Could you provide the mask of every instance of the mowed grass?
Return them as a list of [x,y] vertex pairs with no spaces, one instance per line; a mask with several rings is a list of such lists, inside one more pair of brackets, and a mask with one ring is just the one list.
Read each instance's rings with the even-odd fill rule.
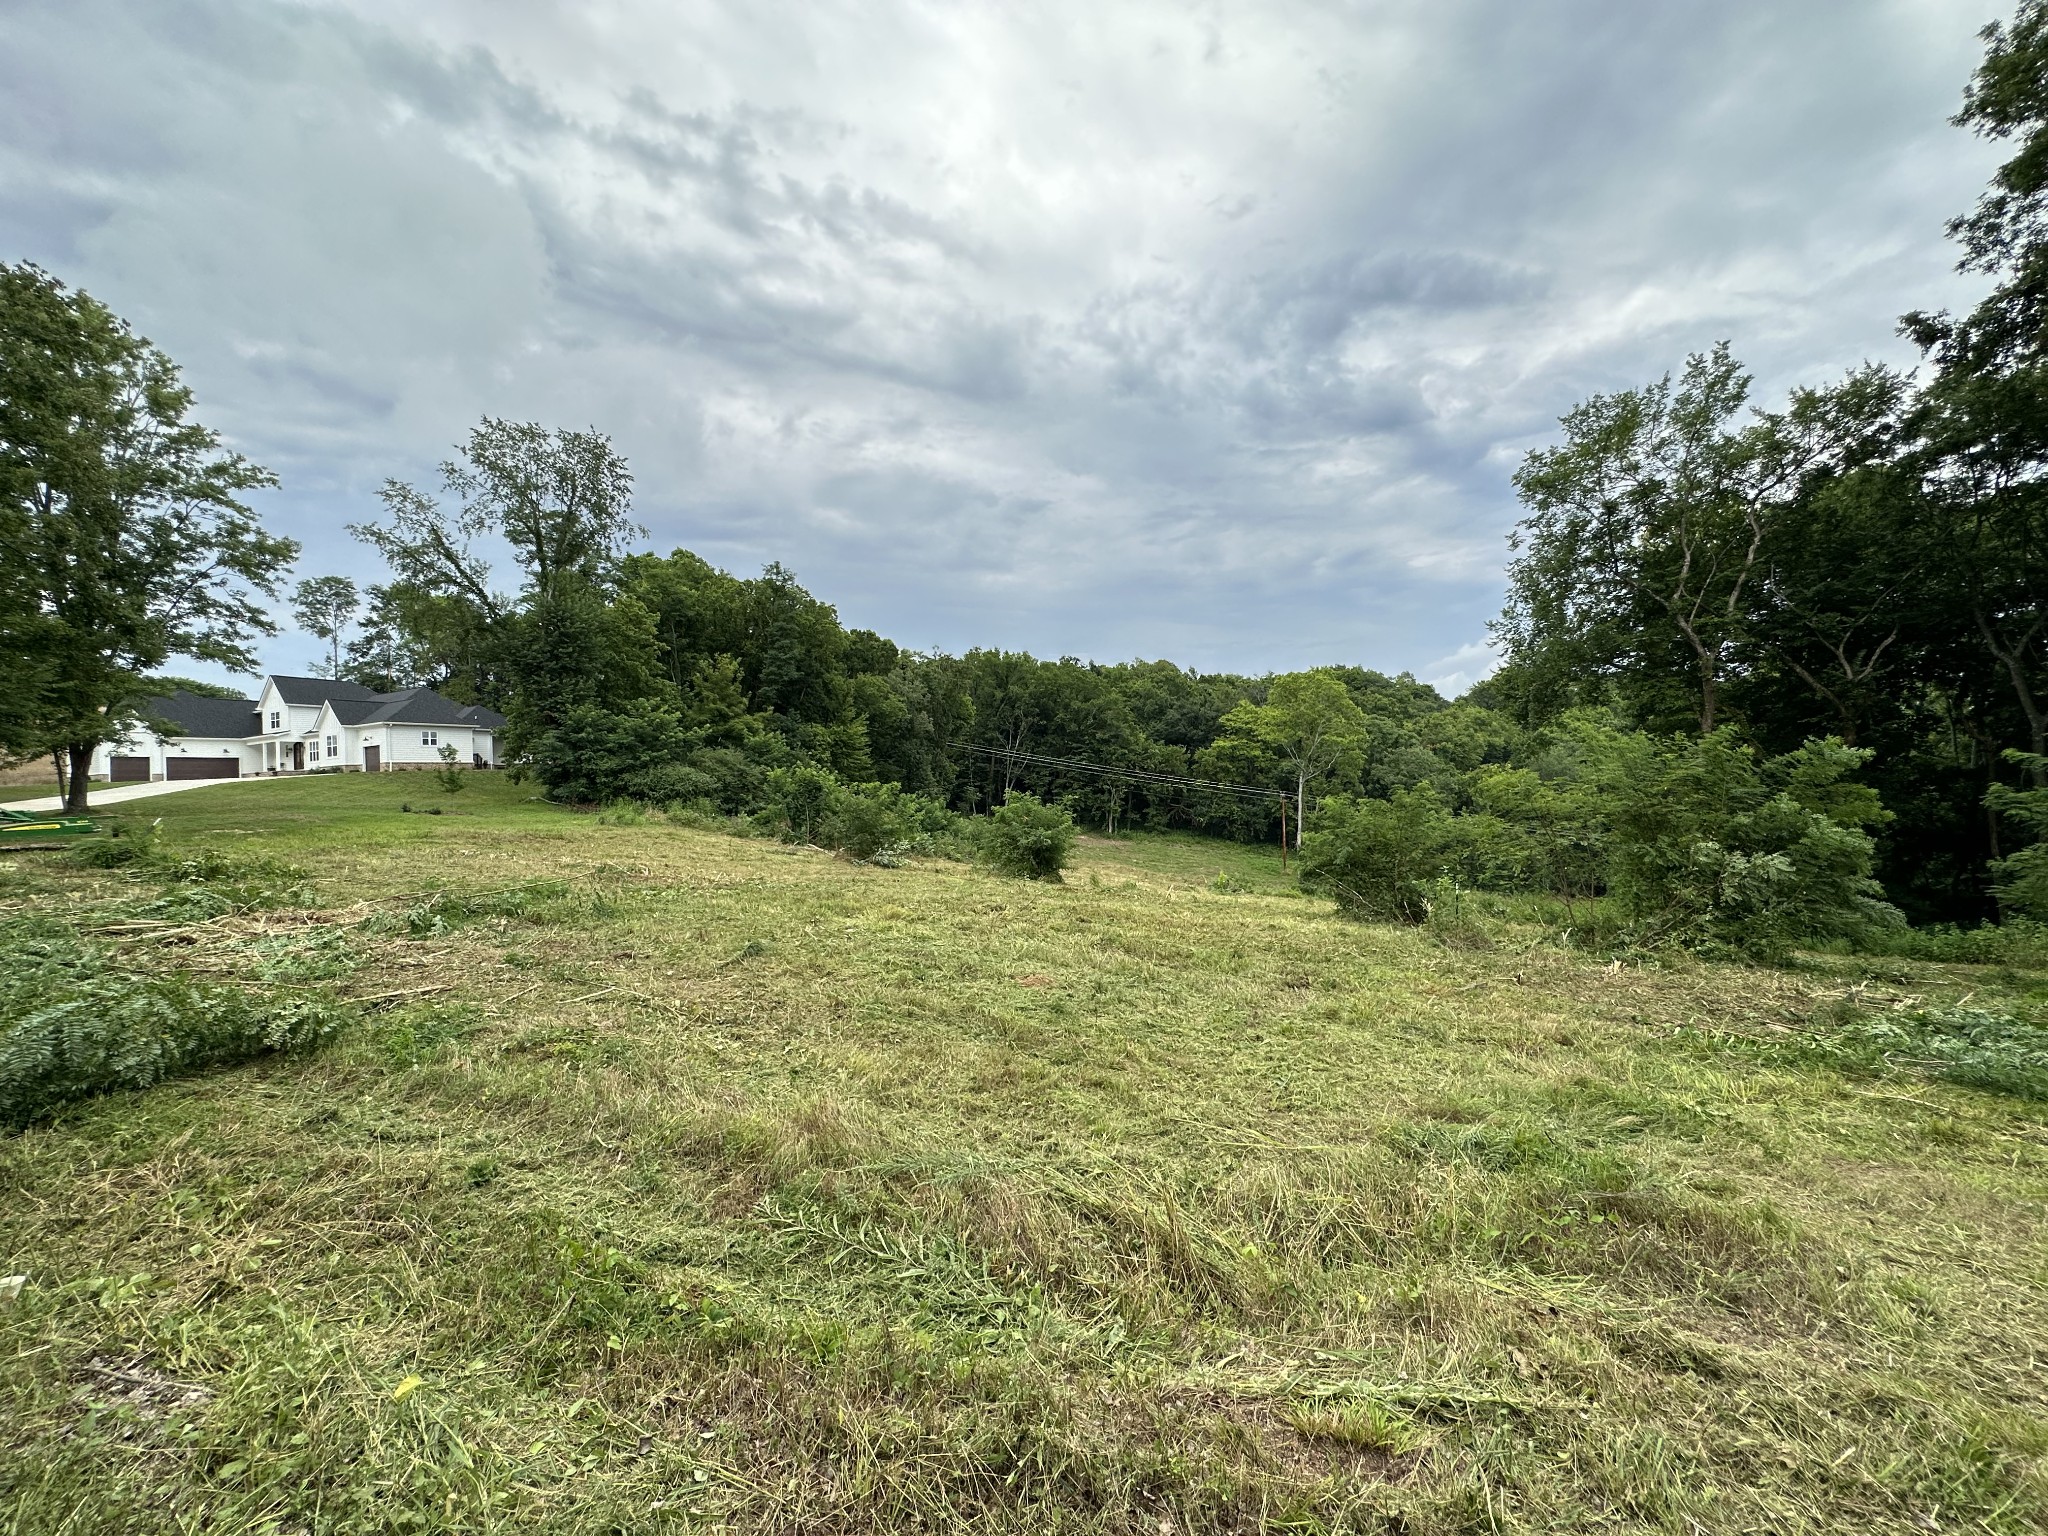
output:
[[[1033,886],[936,860],[893,871],[663,822],[607,826],[485,774],[451,797],[419,778],[348,777],[199,790],[137,805],[173,844],[284,858],[308,868],[323,908],[119,933],[135,961],[336,987],[366,1010],[338,1046],[90,1102],[0,1144],[0,1271],[29,1277],[0,1318],[0,1529],[10,1532],[679,1531],[2038,1531],[2047,1522],[2048,1134],[2038,1105],[1913,1076],[1847,1077],[1780,1048],[1842,1009],[1957,1000],[2039,1014],[2039,975],[1835,961],[1795,971],[1613,968],[1504,927],[1489,950],[1344,921],[1279,878],[1277,853],[1182,838],[1086,841],[1065,885]],[[0,907],[76,918],[127,887],[29,853],[0,857]]]

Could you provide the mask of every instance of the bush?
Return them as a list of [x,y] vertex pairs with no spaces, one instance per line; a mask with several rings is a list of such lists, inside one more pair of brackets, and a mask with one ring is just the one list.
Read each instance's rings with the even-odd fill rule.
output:
[[452,745],[443,745],[438,752],[441,765],[435,772],[436,780],[444,793],[455,794],[464,788],[463,770],[457,749]]
[[1432,884],[1440,878],[1461,841],[1453,819],[1432,787],[1396,791],[1389,801],[1336,796],[1325,801],[1311,821],[1302,843],[1300,878],[1303,888],[1333,897],[1343,912],[1366,920],[1421,923],[1429,913]]
[[[2002,913],[2014,917],[2048,922],[2048,788],[2019,789],[1995,784],[1985,797],[1987,806],[2010,824],[2026,829],[2037,841],[1995,862],[1990,865],[1995,891]],[[2034,774],[2048,773],[2048,760],[2024,752],[2006,751],[2006,760]]]
[[983,859],[999,873],[1034,880],[1060,881],[1071,853],[1076,828],[1066,810],[1044,804],[1030,794],[1012,793],[1004,805],[994,811],[983,828],[980,842]]
[[1608,826],[1606,884],[1628,922],[1631,941],[1643,945],[1672,943],[1700,951],[1779,961],[1797,944],[1842,939],[1856,941],[1903,924],[1871,875],[1875,846],[1862,827],[1886,818],[1873,792],[1848,778],[1871,755],[1830,740],[1813,740],[1794,753],[1762,761],[1727,728],[1707,737],[1663,740],[1586,725],[1576,732],[1584,781],[1602,808]]
[[46,926],[7,934],[10,963],[0,974],[0,1126],[18,1128],[43,1118],[68,1102],[106,1091],[144,1088],[174,1076],[271,1053],[309,1049],[329,1040],[351,1016],[331,999],[301,991],[287,998],[173,976],[144,976],[111,969],[107,951],[86,945],[66,930]]
[[771,770],[766,776],[765,803],[760,813],[761,820],[786,840],[801,844],[817,844],[828,819],[836,811],[846,791],[829,771],[805,761],[788,767]]
[[910,827],[901,802],[905,799],[898,785],[882,783],[843,785],[820,827],[819,836],[824,845],[844,851],[857,860],[867,861],[889,850],[901,847],[908,839]]
[[1923,928],[1900,928],[1870,935],[1856,947],[1867,953],[1952,964],[2001,965],[2048,969],[2048,925],[2021,917],[2012,917],[2001,923],[1962,929],[1954,925],[1935,925]]
[[[692,804],[707,801],[724,815],[746,814],[762,806],[769,770],[755,754],[734,748],[706,747],[692,753],[683,769],[689,776],[690,789],[671,798]],[[774,738],[755,738],[749,745],[763,750],[773,743]]]
[[690,796],[677,793],[685,786],[675,776],[692,744],[685,723],[675,710],[658,702],[642,701],[621,712],[590,706],[571,708],[557,728],[540,737],[531,754],[531,767],[551,800],[599,805],[620,799],[660,802]]

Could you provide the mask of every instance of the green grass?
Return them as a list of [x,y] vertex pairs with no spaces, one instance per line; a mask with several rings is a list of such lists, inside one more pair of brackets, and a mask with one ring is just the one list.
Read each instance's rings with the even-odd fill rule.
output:
[[167,844],[302,865],[323,906],[138,921],[156,887],[47,856],[0,856],[0,916],[74,924],[139,966],[326,990],[360,1016],[335,1045],[83,1102],[0,1145],[0,1271],[29,1277],[0,1318],[0,1531],[1019,1531],[2033,1531],[2047,1522],[2048,1134],[2038,1102],[1783,1046],[1840,1017],[1960,1004],[2038,1018],[2048,989],[2034,971],[1818,958],[1793,971],[1609,968],[1498,921],[1481,949],[1343,921],[1284,882],[1276,853],[1184,838],[1085,840],[1064,886],[1027,885],[940,861],[890,871],[660,822],[607,826],[481,774],[452,797],[420,778],[355,776],[192,791],[138,804]]

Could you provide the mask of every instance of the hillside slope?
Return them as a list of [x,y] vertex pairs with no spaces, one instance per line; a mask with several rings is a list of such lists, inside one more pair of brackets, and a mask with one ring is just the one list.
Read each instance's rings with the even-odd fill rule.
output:
[[[1506,932],[1488,949],[1448,949],[1426,933],[1348,924],[1289,888],[1270,853],[1178,838],[1086,843],[1066,885],[1032,886],[941,861],[888,870],[658,821],[605,825],[484,774],[451,797],[418,780],[337,777],[246,795],[207,789],[152,805],[170,849],[216,848],[246,863],[169,885],[0,854],[0,943],[102,943],[111,970],[177,968],[261,989],[327,989],[365,1010],[333,1045],[88,1101],[0,1143],[0,1271],[29,1277],[0,1315],[0,1531],[284,1531],[2032,1531],[2048,1523],[2048,1135],[2038,1103],[1898,1072],[1851,1074],[1807,1047],[1837,1017],[1948,1000],[2040,1011],[2039,975],[1820,962],[1794,972],[1618,969]],[[266,856],[302,866],[308,892],[262,892]],[[192,892],[239,890],[225,916]]]

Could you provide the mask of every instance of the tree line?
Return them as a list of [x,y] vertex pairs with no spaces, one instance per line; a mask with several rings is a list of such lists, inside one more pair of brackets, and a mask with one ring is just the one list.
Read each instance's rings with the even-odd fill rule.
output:
[[[392,480],[356,533],[386,566],[374,585],[319,575],[290,594],[299,622],[327,645],[327,671],[384,689],[421,684],[507,713],[507,752],[559,799],[686,806],[881,853],[1025,797],[1107,832],[1149,827],[1300,844],[1306,880],[1361,914],[1414,921],[1473,888],[1540,897],[1567,927],[1760,954],[1817,941],[1874,942],[1900,925],[2048,918],[2048,0],[2031,0],[1987,41],[1957,122],[2014,147],[1989,190],[1951,229],[1990,291],[1968,314],[1912,313],[1900,323],[1926,359],[1914,374],[1872,364],[1763,405],[1728,343],[1690,357],[1674,375],[1581,403],[1521,466],[1498,672],[1454,702],[1413,678],[1336,665],[1273,677],[1199,673],[1162,660],[1110,664],[979,649],[957,656],[911,651],[840,618],[780,563],[740,578],[687,551],[645,552],[628,465],[604,433],[485,418],[425,486]],[[154,672],[173,654],[247,668],[252,637],[271,632],[296,548],[264,531],[241,498],[272,481],[196,423],[174,366],[97,302],[33,267],[0,268],[0,552],[25,578],[0,589],[0,749],[61,754],[78,782],[93,745],[123,729]]]

